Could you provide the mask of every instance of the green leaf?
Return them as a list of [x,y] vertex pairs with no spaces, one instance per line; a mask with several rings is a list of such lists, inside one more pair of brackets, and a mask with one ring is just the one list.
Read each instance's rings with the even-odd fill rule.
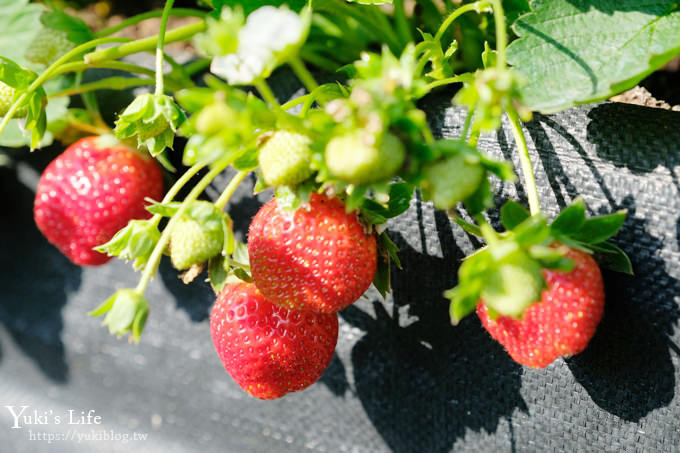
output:
[[411,184],[403,183],[395,183],[390,185],[389,192],[388,213],[390,218],[398,216],[410,208],[410,201],[413,195],[414,188]]
[[386,252],[388,257],[395,262],[395,264],[399,269],[403,269],[398,255],[399,249],[386,232],[382,232],[378,237],[379,244],[380,248]]
[[529,211],[517,202],[508,199],[501,209],[501,222],[508,231],[513,229],[530,217]]
[[71,16],[61,11],[53,11],[44,13],[41,17],[41,21],[45,27],[53,29],[67,32],[67,36],[68,40],[76,44],[81,44],[94,39],[94,35],[86,23],[82,19]]
[[308,3],[306,0],[248,0],[244,1],[226,0],[212,0],[212,1],[221,5],[232,7],[232,8],[238,6],[242,7],[246,15],[250,14],[253,11],[263,6],[269,5],[276,6],[286,5],[291,9],[298,12]]
[[595,252],[597,261],[601,266],[617,272],[634,275],[631,261],[625,252],[617,246],[609,242],[603,242],[596,244],[592,244],[591,247]]
[[605,241],[615,235],[624,223],[627,211],[623,210],[612,214],[586,219],[578,233],[571,236],[575,240],[588,244],[596,244]]
[[378,256],[377,266],[376,271],[374,275],[373,284],[380,294],[384,300],[386,296],[391,290],[391,274],[389,261],[390,260],[383,256]]
[[22,66],[28,66],[24,56],[26,50],[36,34],[41,30],[40,18],[43,8],[41,5],[34,3],[29,4],[28,0],[0,0],[0,32],[0,55],[10,59]]
[[513,236],[518,243],[524,245],[535,244],[539,244],[549,238],[550,234],[550,230],[544,218],[539,214],[531,216],[513,229]]
[[647,75],[680,53],[680,11],[676,0],[555,0],[542,2],[535,12],[524,15],[511,27],[519,37],[507,48],[508,60],[529,82],[521,90],[525,104],[532,109],[548,113],[568,108],[575,105],[597,101],[632,87]]
[[506,20],[508,25],[512,25],[520,16],[531,11],[530,3],[529,0],[503,0],[503,8],[506,16]]
[[551,232],[555,235],[572,235],[578,232],[582,227],[586,221],[585,212],[586,207],[583,199],[578,197],[571,205],[564,209],[552,223],[550,226]]

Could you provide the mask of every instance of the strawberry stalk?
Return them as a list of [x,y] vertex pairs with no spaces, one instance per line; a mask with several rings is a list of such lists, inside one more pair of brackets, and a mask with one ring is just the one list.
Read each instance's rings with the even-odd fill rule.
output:
[[[470,12],[480,12],[485,8],[491,5],[492,2],[488,0],[482,0],[477,2],[461,6],[452,12],[442,23],[434,37],[434,41],[440,41],[446,31],[453,22],[460,16],[465,13]],[[498,3],[501,3],[497,0],[495,1]],[[504,19],[503,24],[504,26]]]
[[265,101],[277,111],[279,112],[283,112],[281,106],[275,96],[273,92],[267,83],[264,79],[260,78],[252,82]]
[[[98,37],[104,37],[109,36],[121,30],[149,19],[162,16],[164,11],[158,10],[154,10],[131,17],[124,20],[118,24],[101,30],[94,35]],[[169,13],[170,16],[179,17],[192,17],[205,18],[208,14],[204,11],[187,8],[172,8]]]
[[490,0],[493,10],[495,26],[496,42],[496,49],[497,55],[496,64],[497,68],[506,69],[506,57],[507,37],[505,17],[501,0]]
[[515,141],[518,147],[521,166],[527,192],[531,215],[540,214],[540,205],[535,178],[530,158],[526,141],[518,114],[513,107],[507,111]]
[[312,75],[308,70],[299,56],[295,55],[289,62],[289,64],[293,70],[296,75],[305,86],[309,93],[313,93],[317,89],[320,87]]
[[165,6],[163,10],[157,42],[156,51],[156,86],[155,95],[164,95],[164,79],[163,72],[164,52],[163,50],[165,39],[166,30],[170,12],[174,3],[174,0],[166,0]]
[[[93,64],[109,60],[115,60],[133,54],[146,51],[150,51],[156,48],[158,41],[158,35],[128,42],[124,44],[117,46],[92,52],[84,56],[85,63]],[[186,40],[199,33],[203,32],[208,28],[204,19],[166,32],[164,42],[169,44],[170,43]]]
[[233,195],[238,186],[242,183],[249,173],[248,171],[239,171],[231,180],[214,204],[218,209],[223,210],[230,199]]

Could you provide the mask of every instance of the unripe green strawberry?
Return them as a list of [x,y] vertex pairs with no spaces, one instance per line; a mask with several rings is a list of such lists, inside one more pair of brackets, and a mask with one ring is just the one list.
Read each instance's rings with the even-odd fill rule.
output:
[[[0,82],[0,118],[6,115],[12,105],[16,90],[2,82]],[[21,118],[26,116],[28,112],[26,106],[23,106],[16,111],[13,117],[16,118]]]
[[405,146],[395,135],[388,133],[383,136],[378,143],[372,143],[373,135],[356,132],[351,134],[335,137],[327,144],[325,152],[325,162],[331,174],[341,180],[351,184],[369,184],[391,178],[403,164],[406,154]]
[[420,184],[425,198],[432,201],[436,208],[445,210],[451,208],[471,195],[476,191],[484,175],[484,170],[480,165],[467,162],[465,156],[458,154],[437,162],[425,165],[422,172],[425,180]]
[[174,267],[179,270],[187,269],[193,265],[201,263],[217,255],[222,251],[224,238],[223,215],[213,204],[205,201],[195,201],[186,214],[181,215],[172,229],[170,239],[170,256]]
[[195,127],[197,133],[207,136],[218,134],[224,129],[225,125],[237,124],[238,118],[238,113],[232,108],[222,102],[217,102],[203,108],[200,112],[196,114]]
[[295,185],[307,179],[312,173],[309,163],[311,158],[310,140],[307,136],[292,132],[280,130],[274,133],[260,149],[259,162],[265,182],[270,185]]
[[48,66],[55,62],[59,58],[75,47],[75,43],[71,42],[67,37],[67,31],[51,29],[42,29],[29,45],[25,52],[24,56],[26,60]]

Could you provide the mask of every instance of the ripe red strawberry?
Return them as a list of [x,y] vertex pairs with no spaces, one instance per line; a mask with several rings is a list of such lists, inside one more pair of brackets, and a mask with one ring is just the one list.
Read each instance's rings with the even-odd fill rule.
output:
[[541,301],[532,305],[525,310],[523,318],[519,320],[500,315],[496,320],[491,319],[485,305],[481,302],[477,308],[477,312],[484,326],[491,335],[504,346],[512,358],[519,363],[533,368],[543,368],[561,356],[577,354],[584,350],[594,334],[603,314],[604,304],[604,292],[602,278],[598,265],[592,257],[584,252],[572,249],[565,255],[576,264],[572,271],[566,272],[543,270],[547,288],[543,291]]
[[341,310],[355,301],[368,289],[374,277],[377,261],[375,236],[366,234],[356,215],[345,211],[345,205],[338,199],[329,199],[326,195],[313,194],[308,203],[293,211],[282,209],[275,198],[263,206],[251,222],[248,238],[248,249],[253,280],[260,291],[271,301],[291,309],[306,309],[328,313]]
[[331,361],[338,337],[338,315],[286,309],[267,300],[252,283],[228,283],[220,294],[211,312],[210,325],[213,344],[226,370],[243,390],[260,399],[272,399],[281,397],[287,393],[302,390],[317,381]]
[[162,175],[155,161],[116,141],[112,141],[110,136],[84,138],[70,146],[46,168],[39,181],[34,207],[34,216],[37,226],[49,241],[56,246],[77,265],[99,265],[111,258],[92,249],[96,246],[105,243],[132,219],[148,218],[151,214],[145,210],[145,197],[159,199],[163,192]]

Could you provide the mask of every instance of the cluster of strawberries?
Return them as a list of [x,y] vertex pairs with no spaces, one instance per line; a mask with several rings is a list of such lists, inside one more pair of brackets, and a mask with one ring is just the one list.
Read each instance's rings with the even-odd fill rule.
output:
[[[377,242],[375,233],[370,233],[355,212],[348,212],[340,198],[315,193],[296,210],[286,207],[275,198],[264,205],[252,220],[247,243],[252,281],[231,281],[224,286],[211,313],[210,326],[214,346],[227,371],[244,390],[257,398],[270,399],[308,387],[318,379],[331,361],[338,338],[338,312],[359,299],[372,283],[377,267]],[[74,144],[48,166],[41,178],[36,195],[34,213],[36,224],[46,237],[77,265],[95,265],[105,263],[110,258],[92,249],[107,241],[132,219],[148,218],[150,214],[145,208],[145,199],[159,199],[163,193],[162,174],[153,159],[108,137],[88,137]],[[578,353],[586,347],[603,314],[604,291],[599,267],[589,254],[572,248],[565,256],[575,264],[569,271],[543,269],[546,284],[540,302],[531,305],[518,317],[500,316],[480,300],[476,309],[484,327],[502,344],[516,361],[531,367],[545,367],[558,357]],[[509,264],[498,271],[515,283],[523,274]]]

